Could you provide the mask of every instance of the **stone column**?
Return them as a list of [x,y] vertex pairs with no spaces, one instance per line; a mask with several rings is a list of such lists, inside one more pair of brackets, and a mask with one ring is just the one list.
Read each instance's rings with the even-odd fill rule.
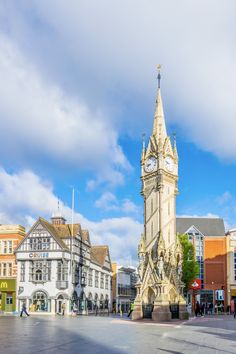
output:
[[143,318],[142,306],[142,302],[140,296],[140,289],[141,285],[139,284],[136,285],[137,290],[137,294],[136,298],[134,302],[134,309],[131,315],[132,315],[132,320],[138,320]]

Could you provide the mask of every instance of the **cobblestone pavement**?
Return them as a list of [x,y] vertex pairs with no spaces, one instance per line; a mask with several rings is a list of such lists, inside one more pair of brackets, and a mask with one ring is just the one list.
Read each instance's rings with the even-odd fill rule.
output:
[[176,321],[169,323],[164,323],[160,324],[149,321],[141,321],[133,322],[125,317],[121,318],[117,317],[72,317],[42,316],[32,316],[28,318],[22,318],[14,316],[4,316],[0,317],[0,353],[3,354],[59,354],[66,353],[70,354],[79,353],[89,354],[91,353],[118,354],[127,353],[132,354],[173,353],[177,354],[182,353],[197,353],[201,354],[236,353],[236,321],[231,315],[225,315],[197,318],[193,318],[186,322]]

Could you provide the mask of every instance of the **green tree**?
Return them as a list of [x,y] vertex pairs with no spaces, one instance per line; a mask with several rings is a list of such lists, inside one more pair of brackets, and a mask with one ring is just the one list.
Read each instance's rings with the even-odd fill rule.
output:
[[183,256],[182,271],[182,280],[185,285],[185,286],[184,290],[187,291],[189,287],[195,278],[198,276],[199,272],[199,265],[196,260],[195,257],[195,252],[193,244],[189,241],[188,236],[189,235],[184,234],[179,236],[180,243],[182,247]]

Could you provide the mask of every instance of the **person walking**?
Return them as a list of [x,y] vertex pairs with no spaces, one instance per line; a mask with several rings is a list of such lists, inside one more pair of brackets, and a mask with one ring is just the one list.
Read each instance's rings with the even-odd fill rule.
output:
[[62,312],[62,316],[66,315],[65,314],[65,310],[66,306],[64,301],[61,306]]
[[128,314],[127,317],[129,317],[132,313],[134,309],[134,303],[132,302],[130,306],[130,309]]
[[195,315],[197,318],[198,314],[200,314],[200,305],[198,301],[197,301],[195,309]]
[[29,315],[26,309],[26,304],[24,301],[22,304],[21,314],[20,312],[20,317],[24,316],[23,315],[24,312],[27,316],[28,318]]

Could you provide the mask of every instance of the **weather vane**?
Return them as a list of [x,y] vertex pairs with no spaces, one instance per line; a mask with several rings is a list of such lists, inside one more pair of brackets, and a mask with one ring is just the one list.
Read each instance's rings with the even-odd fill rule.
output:
[[160,72],[161,68],[161,64],[159,64],[157,65],[158,73],[158,77],[157,75],[158,83],[158,88],[160,88],[160,84],[161,76]]

